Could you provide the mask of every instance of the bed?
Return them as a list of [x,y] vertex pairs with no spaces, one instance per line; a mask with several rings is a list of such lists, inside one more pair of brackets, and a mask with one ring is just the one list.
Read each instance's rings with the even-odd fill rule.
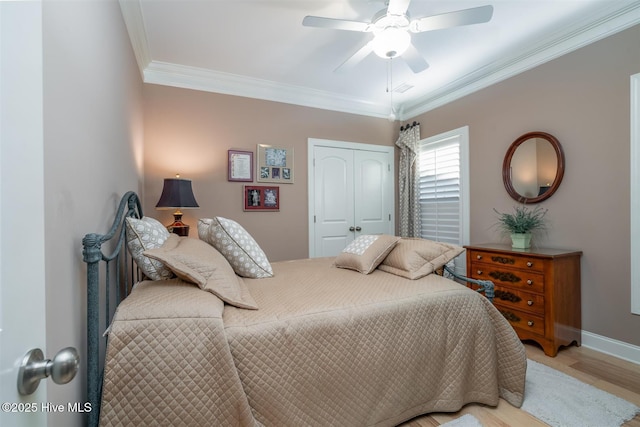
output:
[[[85,258],[88,264],[88,397],[93,406],[88,425],[247,426],[394,426],[424,413],[457,411],[470,402],[496,406],[500,397],[519,408],[524,396],[526,361],[524,349],[512,328],[486,297],[454,281],[434,273],[411,279],[391,272],[394,267],[361,262],[363,257],[350,255],[268,263],[269,272],[259,271],[254,278],[222,274],[223,267],[207,268],[210,259],[224,257],[236,268],[225,244],[216,249],[199,227],[200,239],[172,236],[158,248],[143,252],[152,260],[164,262],[177,277],[149,280],[146,272],[139,281],[138,265],[125,254],[98,255],[102,243],[117,235],[120,248],[127,239],[123,224],[127,218],[144,219],[136,193],[125,194],[112,229],[106,235],[88,234],[85,238]],[[109,262],[110,279],[128,277],[115,285],[119,295],[98,296],[98,289],[106,287],[98,266],[100,260]],[[391,259],[401,240],[397,239],[382,257]],[[117,308],[103,306],[102,299],[119,301]],[[193,260],[205,252],[207,263]],[[107,345],[99,344],[107,327]]]

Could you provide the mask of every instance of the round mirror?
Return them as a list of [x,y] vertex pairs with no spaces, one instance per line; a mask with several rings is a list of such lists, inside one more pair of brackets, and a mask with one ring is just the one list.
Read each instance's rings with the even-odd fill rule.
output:
[[510,196],[517,201],[524,203],[536,203],[547,199],[558,189],[563,177],[565,164],[563,151],[558,140],[551,135],[543,132],[531,132],[521,136],[512,143],[504,158],[502,173],[505,187]]

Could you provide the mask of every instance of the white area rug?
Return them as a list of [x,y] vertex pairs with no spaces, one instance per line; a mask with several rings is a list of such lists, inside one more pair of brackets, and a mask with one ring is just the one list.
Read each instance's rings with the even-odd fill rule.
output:
[[472,415],[467,414],[458,418],[446,423],[441,425],[440,427],[483,427],[479,420]]
[[524,402],[521,408],[537,418],[553,427],[618,427],[640,412],[640,407],[618,397],[587,384],[561,372],[534,361],[528,359]]
[[[587,384],[561,372],[534,361],[528,360],[525,391],[525,399],[521,409],[553,427],[619,427],[640,412],[640,407],[609,393]],[[467,414],[440,426],[444,427],[482,427],[480,421],[472,415]]]

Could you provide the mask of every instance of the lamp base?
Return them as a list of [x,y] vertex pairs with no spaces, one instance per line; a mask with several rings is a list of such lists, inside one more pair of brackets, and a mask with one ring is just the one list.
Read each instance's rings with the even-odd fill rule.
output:
[[189,235],[189,230],[190,226],[182,222],[182,214],[174,214],[174,222],[167,226],[167,230],[171,233],[173,233],[183,237]]

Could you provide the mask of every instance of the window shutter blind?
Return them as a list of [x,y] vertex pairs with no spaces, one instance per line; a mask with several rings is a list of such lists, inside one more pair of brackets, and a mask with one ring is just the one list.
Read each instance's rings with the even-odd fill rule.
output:
[[422,144],[420,156],[420,194],[422,229],[422,238],[459,245],[461,244],[461,195],[460,176],[461,172],[460,141],[459,137],[455,136],[427,144]]

